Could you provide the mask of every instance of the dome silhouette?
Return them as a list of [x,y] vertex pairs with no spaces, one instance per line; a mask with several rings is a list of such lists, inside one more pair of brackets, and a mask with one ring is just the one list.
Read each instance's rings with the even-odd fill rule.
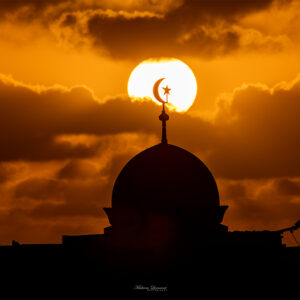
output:
[[178,208],[214,208],[219,207],[219,196],[216,183],[211,173],[201,160],[191,153],[179,147],[165,143],[161,143],[143,151],[130,160],[121,171],[115,182],[112,195],[112,208],[132,208],[136,209],[143,208],[163,209]]

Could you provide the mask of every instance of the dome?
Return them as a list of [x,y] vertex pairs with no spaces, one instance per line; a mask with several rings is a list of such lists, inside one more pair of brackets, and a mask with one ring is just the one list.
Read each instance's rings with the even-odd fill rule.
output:
[[211,173],[201,160],[191,153],[179,147],[165,143],[161,143],[143,151],[130,160],[121,171],[115,182],[112,195],[112,208],[157,208],[161,209],[178,208],[202,208],[209,207],[214,208],[219,206],[219,197],[216,183]]

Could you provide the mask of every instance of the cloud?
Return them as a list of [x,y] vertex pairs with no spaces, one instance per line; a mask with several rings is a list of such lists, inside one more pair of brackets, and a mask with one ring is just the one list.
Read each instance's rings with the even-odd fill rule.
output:
[[[230,206],[226,212],[223,223],[229,226],[229,231],[238,230],[277,230],[293,226],[300,218],[300,203],[299,190],[300,178],[291,179],[284,177],[275,179],[227,180],[217,180],[220,194],[221,203]],[[283,235],[283,243],[291,246],[295,246],[295,241],[289,232]],[[299,241],[300,235],[300,230],[293,232]]]
[[218,143],[211,152],[209,160],[219,176],[237,178],[255,178],[264,177],[299,176],[300,162],[296,155],[300,150],[300,143],[298,137],[300,133],[299,119],[297,113],[299,110],[300,77],[298,77],[290,83],[281,83],[272,88],[257,84],[253,85],[250,84],[236,90],[230,95],[229,99],[220,99],[219,106],[219,113],[216,119],[216,129],[219,133]]
[[[160,141],[161,125],[157,118],[162,108],[151,102],[132,102],[125,96],[108,97],[104,100],[97,99],[93,92],[86,86],[67,88],[63,86],[48,87],[25,84],[3,75],[0,80],[0,243],[7,243],[14,239],[24,242],[61,242],[61,234],[79,234],[100,233],[108,222],[101,207],[110,206],[112,187],[118,174],[127,161],[142,150]],[[278,30],[272,31],[274,20],[271,12],[266,27],[265,16],[273,4],[282,1],[220,1],[179,1],[57,0],[51,1],[29,0],[4,1],[0,2],[1,35],[4,41],[17,35],[21,42],[43,38],[51,31],[61,43],[66,42],[76,47],[86,43],[101,54],[120,59],[138,59],[156,56],[188,56],[213,58],[220,55],[237,54],[239,50],[245,51],[274,52],[290,46],[291,28],[297,28],[289,20],[284,23],[280,22],[281,16],[277,16]],[[167,126],[169,142],[180,146],[194,153],[209,167],[218,182],[222,204],[230,204],[224,222],[231,229],[277,229],[292,225],[299,217],[300,197],[299,122],[300,76],[293,81],[269,87],[262,84],[246,84],[229,94],[220,96],[215,120],[210,121],[185,113],[171,112]],[[20,26],[24,27],[30,33],[20,34]]]
[[22,0],[16,0],[12,1],[8,0],[2,0],[0,3],[0,17],[5,18],[29,22],[37,19],[52,20],[64,13],[91,10],[103,10],[110,9],[114,11],[134,12],[139,11],[163,13],[174,9],[182,5],[184,1],[182,0],[151,1],[145,0],[130,1],[114,0],[69,0],[54,0],[50,1],[44,0],[29,0],[25,2]]
[[75,234],[95,234],[103,232],[104,227],[108,226],[108,223],[105,218],[93,217],[85,215],[83,216],[77,216],[71,215],[62,217],[44,218],[33,217],[25,210],[15,209],[5,213],[1,212],[0,217],[0,245],[6,245],[11,244],[12,240],[16,240],[21,243],[35,243],[39,244],[44,243],[62,243],[62,235]]
[[[267,8],[273,1],[229,1],[217,1],[185,1],[184,4],[162,16],[152,15],[126,17],[121,14],[116,14],[112,17],[104,13],[95,13],[87,18],[86,13],[81,13],[81,17],[77,17],[78,23],[77,32],[83,32],[83,36],[89,38],[96,49],[102,54],[107,54],[115,58],[123,58],[144,59],[150,57],[167,57],[192,55],[210,57],[227,54],[242,48],[251,49],[249,41],[249,30],[232,27],[232,25],[237,24],[240,17],[253,11]],[[286,42],[284,38],[266,36],[256,30],[255,35],[260,37],[261,48],[281,49],[285,45],[282,40]],[[66,28],[58,25],[63,35]],[[84,18],[84,22],[79,21]]]
[[119,59],[128,59],[139,60],[151,57],[179,57],[190,56],[210,58],[236,52],[241,49],[245,51],[280,51],[290,45],[289,38],[281,34],[268,34],[261,30],[241,25],[241,20],[246,16],[269,9],[275,3],[287,3],[283,0],[237,1],[231,0],[221,1],[197,0],[159,1],[89,1],[79,0],[75,1],[63,0],[56,0],[55,2],[31,0],[24,5],[24,1],[6,1],[0,2],[0,9],[8,21],[17,24],[36,22],[42,24],[54,34],[60,45],[75,48],[88,45],[100,54]]
[[[35,87],[2,77],[0,88],[0,128],[1,146],[0,153],[1,167],[0,202],[2,222],[16,222],[9,230],[6,224],[0,231],[0,238],[6,240],[9,232],[15,239],[21,235],[17,231],[23,230],[27,240],[31,232],[37,240],[40,233],[34,231],[32,224],[39,225],[47,231],[47,237],[51,240],[58,240],[58,236],[68,232],[59,232],[54,222],[59,222],[60,228],[74,234],[97,232],[96,218],[99,218],[99,227],[108,225],[102,207],[110,205],[113,184],[119,172],[129,159],[144,149],[158,142],[161,128],[158,118],[161,108],[152,102],[132,102],[125,97],[107,98],[105,102],[95,98],[92,92],[84,87],[68,88],[60,87]],[[208,121],[192,115],[171,112],[167,126],[169,142],[182,147],[198,155],[210,169],[218,181],[222,204],[230,204],[230,209],[226,214],[225,223],[236,229],[263,228],[267,226],[271,228],[289,226],[299,218],[299,161],[298,156],[300,148],[298,136],[300,126],[297,112],[299,112],[300,76],[291,82],[278,84],[271,88],[261,84],[247,84],[236,89],[230,94],[220,96],[216,115],[214,121]],[[88,226],[85,220],[82,226],[72,225],[74,218],[80,219],[84,217],[92,222],[93,226]]]
[[[94,155],[98,148],[98,144],[92,144],[88,145],[83,142],[75,145],[67,140],[60,140],[55,137],[63,134],[96,133],[101,134],[112,133],[113,128],[106,128],[102,123],[108,124],[110,117],[113,113],[114,105],[111,103],[100,105],[87,88],[79,87],[68,90],[62,87],[44,88],[38,87],[34,88],[9,81],[3,81],[0,85],[1,105],[0,120],[1,126],[0,137],[2,145],[0,152],[0,160],[35,160],[64,159],[72,157],[88,157]],[[117,121],[116,132],[120,131],[120,126]],[[120,106],[126,101],[119,101]],[[123,114],[120,110],[118,114]]]
[[[300,76],[289,83],[280,83],[272,88],[259,84],[248,84],[234,90],[232,94],[220,96],[217,112],[214,123],[191,115],[172,112],[168,127],[169,140],[178,145],[184,145],[201,156],[207,163],[217,177],[232,178],[252,178],[295,177],[299,176],[300,163],[297,158],[300,150],[298,113],[299,109]],[[92,135],[100,137],[111,135],[129,133],[142,133],[156,136],[159,142],[160,124],[156,117],[160,112],[160,107],[149,101],[141,102],[132,102],[126,97],[111,98],[104,102],[99,102],[87,88],[79,87],[70,89],[60,88],[45,88],[38,90],[28,87],[3,82],[0,86],[0,101],[2,109],[0,113],[0,124],[3,129],[0,133],[2,145],[0,152],[0,161],[24,160],[35,161],[59,160],[95,157],[105,144],[105,140],[94,138],[92,142],[88,142]],[[76,136],[81,134],[90,136],[84,140],[78,139],[75,144],[74,138],[65,139],[63,135]]]
[[300,196],[300,182],[299,182],[285,178],[280,178],[282,179],[279,179],[274,182],[274,186],[276,189],[279,195],[296,196]]
[[18,166],[12,163],[0,163],[0,184],[3,183],[7,182],[19,177],[22,172],[23,170],[24,172],[24,166]]
[[[168,12],[179,9],[194,16],[199,16],[199,14],[209,14],[218,16],[243,14],[266,8],[274,1],[270,0],[246,0],[242,1],[228,0],[214,0],[213,2],[208,0],[175,0],[157,1],[139,0],[133,1],[111,0],[76,0],[72,1],[68,0],[54,0],[50,1],[44,0],[29,0],[25,2],[22,0],[16,0],[12,1],[8,0],[1,0],[0,5],[2,14],[8,13],[27,8],[28,10],[37,11],[43,11],[50,12],[55,8],[61,11],[74,11],[90,9],[111,9],[116,11],[121,10],[129,12],[138,11],[145,11]],[[40,16],[36,16],[37,19]]]
[[30,178],[18,184],[15,189],[15,197],[17,198],[26,197],[31,199],[42,200],[50,198],[55,198],[53,199],[59,200],[62,196],[64,192],[64,187],[61,182],[56,180],[52,180],[41,178]]
[[85,180],[83,179],[88,179],[92,177],[94,177],[98,175],[98,171],[96,166],[88,162],[76,161],[72,160],[63,167],[60,171],[58,175],[59,178],[80,179]]
[[65,0],[52,0],[50,5],[49,1],[37,0],[29,0],[25,2],[21,0],[16,0],[12,1],[8,0],[2,0],[0,3],[0,7],[1,15],[2,17],[7,15],[8,13],[12,13],[18,10],[22,9],[24,13],[24,11],[31,11],[36,13],[43,10],[48,8],[50,6],[56,5],[63,2],[68,2]]
[[[26,165],[27,172],[18,175],[18,180],[7,180],[7,186],[0,185],[0,239],[0,243],[8,243],[13,239],[23,242],[61,242],[61,234],[82,234],[101,233],[104,227],[110,226],[102,208],[110,206],[112,187],[117,176],[126,161],[145,148],[150,141],[148,136],[124,134],[118,136],[118,142],[114,141],[116,137],[105,137],[100,155],[89,159],[81,159],[62,161],[58,161],[54,167],[49,168],[49,162],[21,162]],[[9,163],[11,167],[20,168],[20,162],[16,163]],[[86,138],[81,136],[79,140]]]
[[[237,228],[252,230],[258,230],[262,228],[270,230],[276,230],[288,227],[293,225],[299,220],[300,210],[299,191],[294,193],[295,185],[299,190],[299,178],[293,180],[283,177],[278,179],[256,180],[222,181],[222,187],[221,198],[222,202],[228,204],[230,208],[226,214],[224,222],[230,224],[232,229]],[[288,182],[289,187],[284,190],[280,187],[281,182],[285,185]]]

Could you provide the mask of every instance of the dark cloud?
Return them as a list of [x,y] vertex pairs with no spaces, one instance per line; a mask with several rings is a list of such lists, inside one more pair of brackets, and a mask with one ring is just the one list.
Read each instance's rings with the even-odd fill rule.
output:
[[0,137],[2,146],[0,150],[0,161],[21,160],[42,160],[61,159],[81,157],[90,157],[96,154],[101,145],[97,144],[88,145],[84,143],[74,145],[68,141],[58,141],[55,137],[65,134],[94,134],[101,135],[137,131],[152,132],[159,129],[159,123],[152,117],[159,114],[160,108],[152,103],[132,103],[126,98],[122,99],[118,98],[101,104],[95,100],[90,92],[84,88],[75,88],[70,90],[58,89],[53,88],[39,92],[23,86],[7,85],[3,81],[0,85],[1,104],[0,119],[1,128]]
[[[17,239],[20,235],[17,231],[24,230],[37,236],[42,234],[34,231],[32,223],[39,224],[45,221],[54,230],[54,220],[64,219],[59,228],[65,228],[70,233],[86,233],[88,226],[77,228],[70,219],[84,217],[89,220],[99,219],[99,227],[107,221],[102,208],[110,205],[113,184],[118,174],[127,161],[142,149],[153,144],[153,141],[143,141],[143,136],[156,135],[158,143],[161,127],[158,117],[161,108],[150,102],[132,102],[125,98],[108,99],[105,103],[97,102],[86,88],[66,89],[62,88],[38,89],[19,84],[3,82],[0,86],[0,125],[1,147],[0,152],[2,181],[10,183],[9,193],[13,199],[9,202],[2,203],[8,211],[1,222],[16,222],[10,231]],[[271,89],[260,85],[245,85],[219,101],[219,110],[213,123],[191,115],[171,112],[168,124],[168,138],[171,143],[181,146],[197,154],[211,170],[214,176],[223,182],[220,190],[221,202],[230,206],[224,222],[238,229],[280,228],[291,225],[299,218],[299,173],[300,169],[298,155],[300,148],[298,136],[300,127],[298,115],[299,107],[300,81],[298,77],[292,82],[278,85]],[[37,160],[41,165],[55,159],[59,167],[52,171],[52,176],[36,175],[20,177],[16,182],[10,180],[18,176],[20,169],[12,160],[22,160],[33,167]],[[94,143],[85,143],[83,139],[72,143],[72,136],[80,135],[94,136]],[[0,231],[0,236],[6,239],[8,227],[4,226]],[[126,136],[129,132],[136,135],[136,139],[131,143]],[[67,232],[51,233],[47,229],[49,239]],[[140,139],[144,146],[136,147]],[[84,150],[77,151],[78,147]]]
[[275,181],[274,184],[275,189],[277,190],[279,195],[296,196],[300,196],[300,182],[294,181],[286,178],[282,178]]
[[243,197],[244,199],[246,196],[246,189],[243,183],[241,182],[236,182],[238,183],[231,184],[227,184],[223,193],[226,199],[235,199]]
[[[229,15],[245,14],[246,13],[266,8],[274,1],[272,0],[245,0],[241,1],[231,0],[196,0],[174,1],[164,1],[165,4],[158,3],[161,1],[136,0],[126,4],[122,0],[111,3],[104,1],[100,1],[76,0],[72,1],[68,0],[53,0],[49,1],[45,0],[26,0],[28,1],[20,0],[1,0],[0,4],[1,12],[13,12],[21,8],[28,7],[34,11],[40,11],[63,4],[62,6],[68,11],[71,11],[79,9],[105,9],[109,8],[118,10],[121,9],[128,11],[143,10],[164,11],[166,8],[173,9],[174,7],[178,9],[183,13],[182,18],[189,14],[195,18],[202,14],[207,14],[220,16]],[[176,2],[175,6],[172,2]],[[37,19],[40,16],[36,16]]]
[[107,165],[102,169],[101,174],[109,177],[110,180],[114,180],[121,171],[122,169],[125,165],[134,155],[133,153],[128,153],[124,154],[118,154],[114,155],[113,159],[109,161]]
[[56,180],[52,180],[41,178],[32,178],[24,181],[20,183],[16,186],[15,193],[15,197],[17,198],[26,197],[31,199],[42,200],[50,198],[60,199],[62,195],[64,192],[64,187],[62,183]]
[[28,135],[19,136],[14,132],[11,137],[6,137],[2,139],[5,143],[0,151],[1,160],[7,161],[20,160],[31,160],[40,161],[53,159],[54,160],[59,160],[74,157],[87,157],[91,156],[95,154],[98,149],[93,146],[89,146],[82,144],[75,146],[68,142],[56,142],[52,136],[46,136],[46,132],[44,137],[32,137],[29,132]]
[[294,199],[291,192],[297,184],[299,188],[299,181],[298,179],[293,182],[293,187],[289,187],[284,191],[280,191],[281,187],[277,183],[281,183],[285,184],[291,180],[284,178],[260,181],[255,180],[237,181],[234,183],[222,181],[224,192],[220,194],[223,196],[222,202],[228,204],[230,208],[226,214],[225,222],[229,222],[234,228],[253,229],[257,230],[265,227],[266,229],[275,230],[294,225],[299,219],[300,213],[300,202]]
[[277,177],[288,176],[299,176],[300,162],[297,157],[300,150],[300,141],[298,137],[300,134],[300,130],[298,114],[300,104],[299,100],[300,88],[300,82],[299,78],[291,85],[283,84],[271,89],[258,85],[250,85],[244,88],[238,90],[232,95],[231,102],[225,101],[226,104],[230,103],[228,107],[220,105],[220,112],[216,122],[219,133],[218,144],[214,146],[209,159],[218,176],[237,178]]
[[[25,0],[27,1],[19,0],[0,0],[0,18],[5,18],[12,15],[16,15],[16,20],[24,22],[30,22],[34,20],[39,19],[44,22],[43,18],[44,16],[43,12],[44,12],[51,7],[55,8],[58,5],[62,3],[68,3],[70,0],[53,0],[49,1],[43,0]],[[57,13],[54,13],[52,17],[57,16],[57,14],[62,12],[61,8]],[[51,16],[48,14],[49,18]]]
[[14,1],[8,0],[1,0],[0,5],[1,11],[2,13],[7,12],[13,12],[18,9],[24,7],[28,7],[32,9],[37,9],[41,10],[53,5],[63,2],[68,2],[68,0],[53,0],[49,1],[45,0],[29,0],[25,1],[21,0],[12,0]]
[[70,44],[79,46],[86,43],[92,44],[96,51],[120,59],[132,59],[139,60],[151,57],[182,57],[187,55],[211,57],[228,54],[241,48],[248,50],[273,51],[279,51],[284,47],[286,42],[283,38],[266,36],[258,31],[254,35],[252,30],[251,34],[247,33],[247,29],[238,27],[240,18],[248,14],[267,9],[274,3],[287,3],[283,0],[245,0],[241,1],[231,0],[198,0],[158,1],[130,1],[127,5],[125,1],[115,1],[111,3],[104,1],[66,0],[44,1],[31,0],[26,2],[21,1],[0,1],[0,9],[2,15],[13,14],[17,22],[21,21],[30,22],[37,19],[47,27],[61,40],[67,40]]
[[23,168],[19,166],[13,165],[15,164],[0,163],[0,184],[11,180],[16,177],[18,177],[19,173],[21,172]]
[[[230,97],[219,102],[219,111],[214,122],[206,121],[198,117],[172,112],[168,127],[169,141],[175,144],[182,145],[189,150],[198,153],[217,177],[232,178],[252,178],[295,177],[299,176],[300,164],[298,157],[300,150],[300,128],[298,114],[299,109],[300,81],[298,77],[292,84],[282,84],[272,89],[259,85],[249,85],[236,90]],[[121,133],[134,133],[156,134],[158,142],[161,129],[157,117],[160,113],[160,107],[151,102],[132,102],[125,98],[111,99],[104,103],[97,102],[86,88],[78,88],[69,90],[59,89],[50,89],[38,92],[26,87],[7,85],[3,83],[0,87],[0,124],[2,129],[0,133],[1,142],[0,161],[21,160],[42,161],[75,158],[94,157],[107,144],[101,139],[92,144],[82,142],[75,144],[66,140],[59,140],[56,136],[83,134],[101,136],[113,135]],[[82,166],[68,165],[61,176],[66,176],[70,168],[86,168]],[[110,140],[111,144],[118,143],[117,138]]]
[[[22,242],[60,242],[61,234],[82,234],[101,233],[104,227],[110,226],[102,207],[111,206],[111,194],[114,181],[125,162],[134,155],[135,151],[126,145],[131,139],[134,143],[134,149],[145,142],[143,138],[135,134],[120,136],[120,150],[111,149],[110,141],[112,137],[104,138],[106,146],[102,148],[100,156],[90,159],[62,161],[56,162],[54,167],[49,169],[49,163],[22,162],[27,165],[27,172],[18,178],[17,182],[10,182],[8,199],[2,199],[0,214],[0,242],[16,239]],[[5,195],[3,186],[0,186],[0,195]],[[14,167],[14,162],[9,164]],[[36,231],[33,226],[38,227]]]
[[76,24],[77,20],[76,16],[71,14],[67,14],[64,19],[62,23],[61,22],[61,26],[72,26]]
[[102,232],[102,228],[109,225],[106,219],[98,215],[95,218],[85,214],[84,216],[77,216],[69,214],[68,216],[56,215],[53,211],[53,217],[41,218],[38,216],[25,209],[10,209],[10,210],[0,214],[0,244],[3,245],[11,244],[12,240],[16,240],[21,243],[61,243],[62,234],[89,234]]
[[[199,26],[195,29],[196,24],[191,28],[184,29],[185,26],[177,21],[152,17],[153,18],[138,17],[133,19],[119,18],[108,18],[104,16],[98,16],[96,15],[89,20],[88,25],[88,29],[89,35],[92,39],[95,47],[102,51],[102,49],[115,58],[123,58],[130,57],[138,60],[150,57],[168,57],[189,55],[206,56],[222,55],[237,49],[239,46],[239,33],[231,29],[222,31],[218,31],[214,34]],[[192,34],[189,31],[193,29]]]
[[[43,219],[76,216],[105,217],[105,214],[102,208],[108,204],[110,199],[109,194],[110,185],[103,179],[99,176],[95,175],[93,179],[90,175],[90,181],[67,181],[59,179],[39,178],[32,178],[19,183],[15,188],[15,200],[13,210],[23,209],[26,215],[35,219]],[[34,200],[36,204],[24,206],[26,202],[19,201],[19,198]]]
[[92,164],[88,162],[84,162],[76,160],[77,161],[73,160],[72,161],[68,163],[60,170],[58,174],[58,178],[78,179],[82,179],[82,180],[97,176],[99,173],[95,165]]
[[130,57],[136,59],[144,59],[149,57],[162,56],[171,57],[176,56],[180,57],[186,55],[207,56],[223,55],[238,49],[240,46],[240,39],[243,33],[230,26],[233,24],[238,24],[237,20],[245,14],[267,8],[273,1],[265,0],[267,1],[185,1],[184,4],[168,13],[163,17],[152,16],[144,17],[140,16],[127,18],[122,15],[112,17],[103,13],[96,14],[90,17],[88,21],[88,34],[93,40],[94,46],[100,49],[104,49],[110,55],[117,58],[123,58]]
[[30,212],[30,217],[37,219],[57,218],[61,217],[76,216],[89,216],[101,218],[105,217],[105,214],[101,205],[101,202],[92,204],[90,202],[86,202],[81,200],[80,202],[74,202],[76,201],[62,203],[58,204],[48,203],[41,203]]

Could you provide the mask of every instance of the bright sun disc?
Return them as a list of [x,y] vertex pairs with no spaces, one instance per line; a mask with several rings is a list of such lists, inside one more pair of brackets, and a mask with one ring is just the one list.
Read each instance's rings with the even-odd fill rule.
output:
[[171,89],[170,94],[168,97],[168,101],[173,105],[168,107],[177,111],[187,111],[193,103],[197,92],[197,84],[195,76],[189,67],[184,63],[177,59],[169,58],[171,59],[165,59],[157,60],[149,59],[142,62],[132,71],[128,83],[128,91],[129,97],[135,100],[143,98],[150,98],[156,103],[161,105],[155,98],[153,92],[153,87],[156,81],[161,78],[165,78],[161,83],[159,87],[159,94],[162,99],[166,99],[163,88],[167,86]]

